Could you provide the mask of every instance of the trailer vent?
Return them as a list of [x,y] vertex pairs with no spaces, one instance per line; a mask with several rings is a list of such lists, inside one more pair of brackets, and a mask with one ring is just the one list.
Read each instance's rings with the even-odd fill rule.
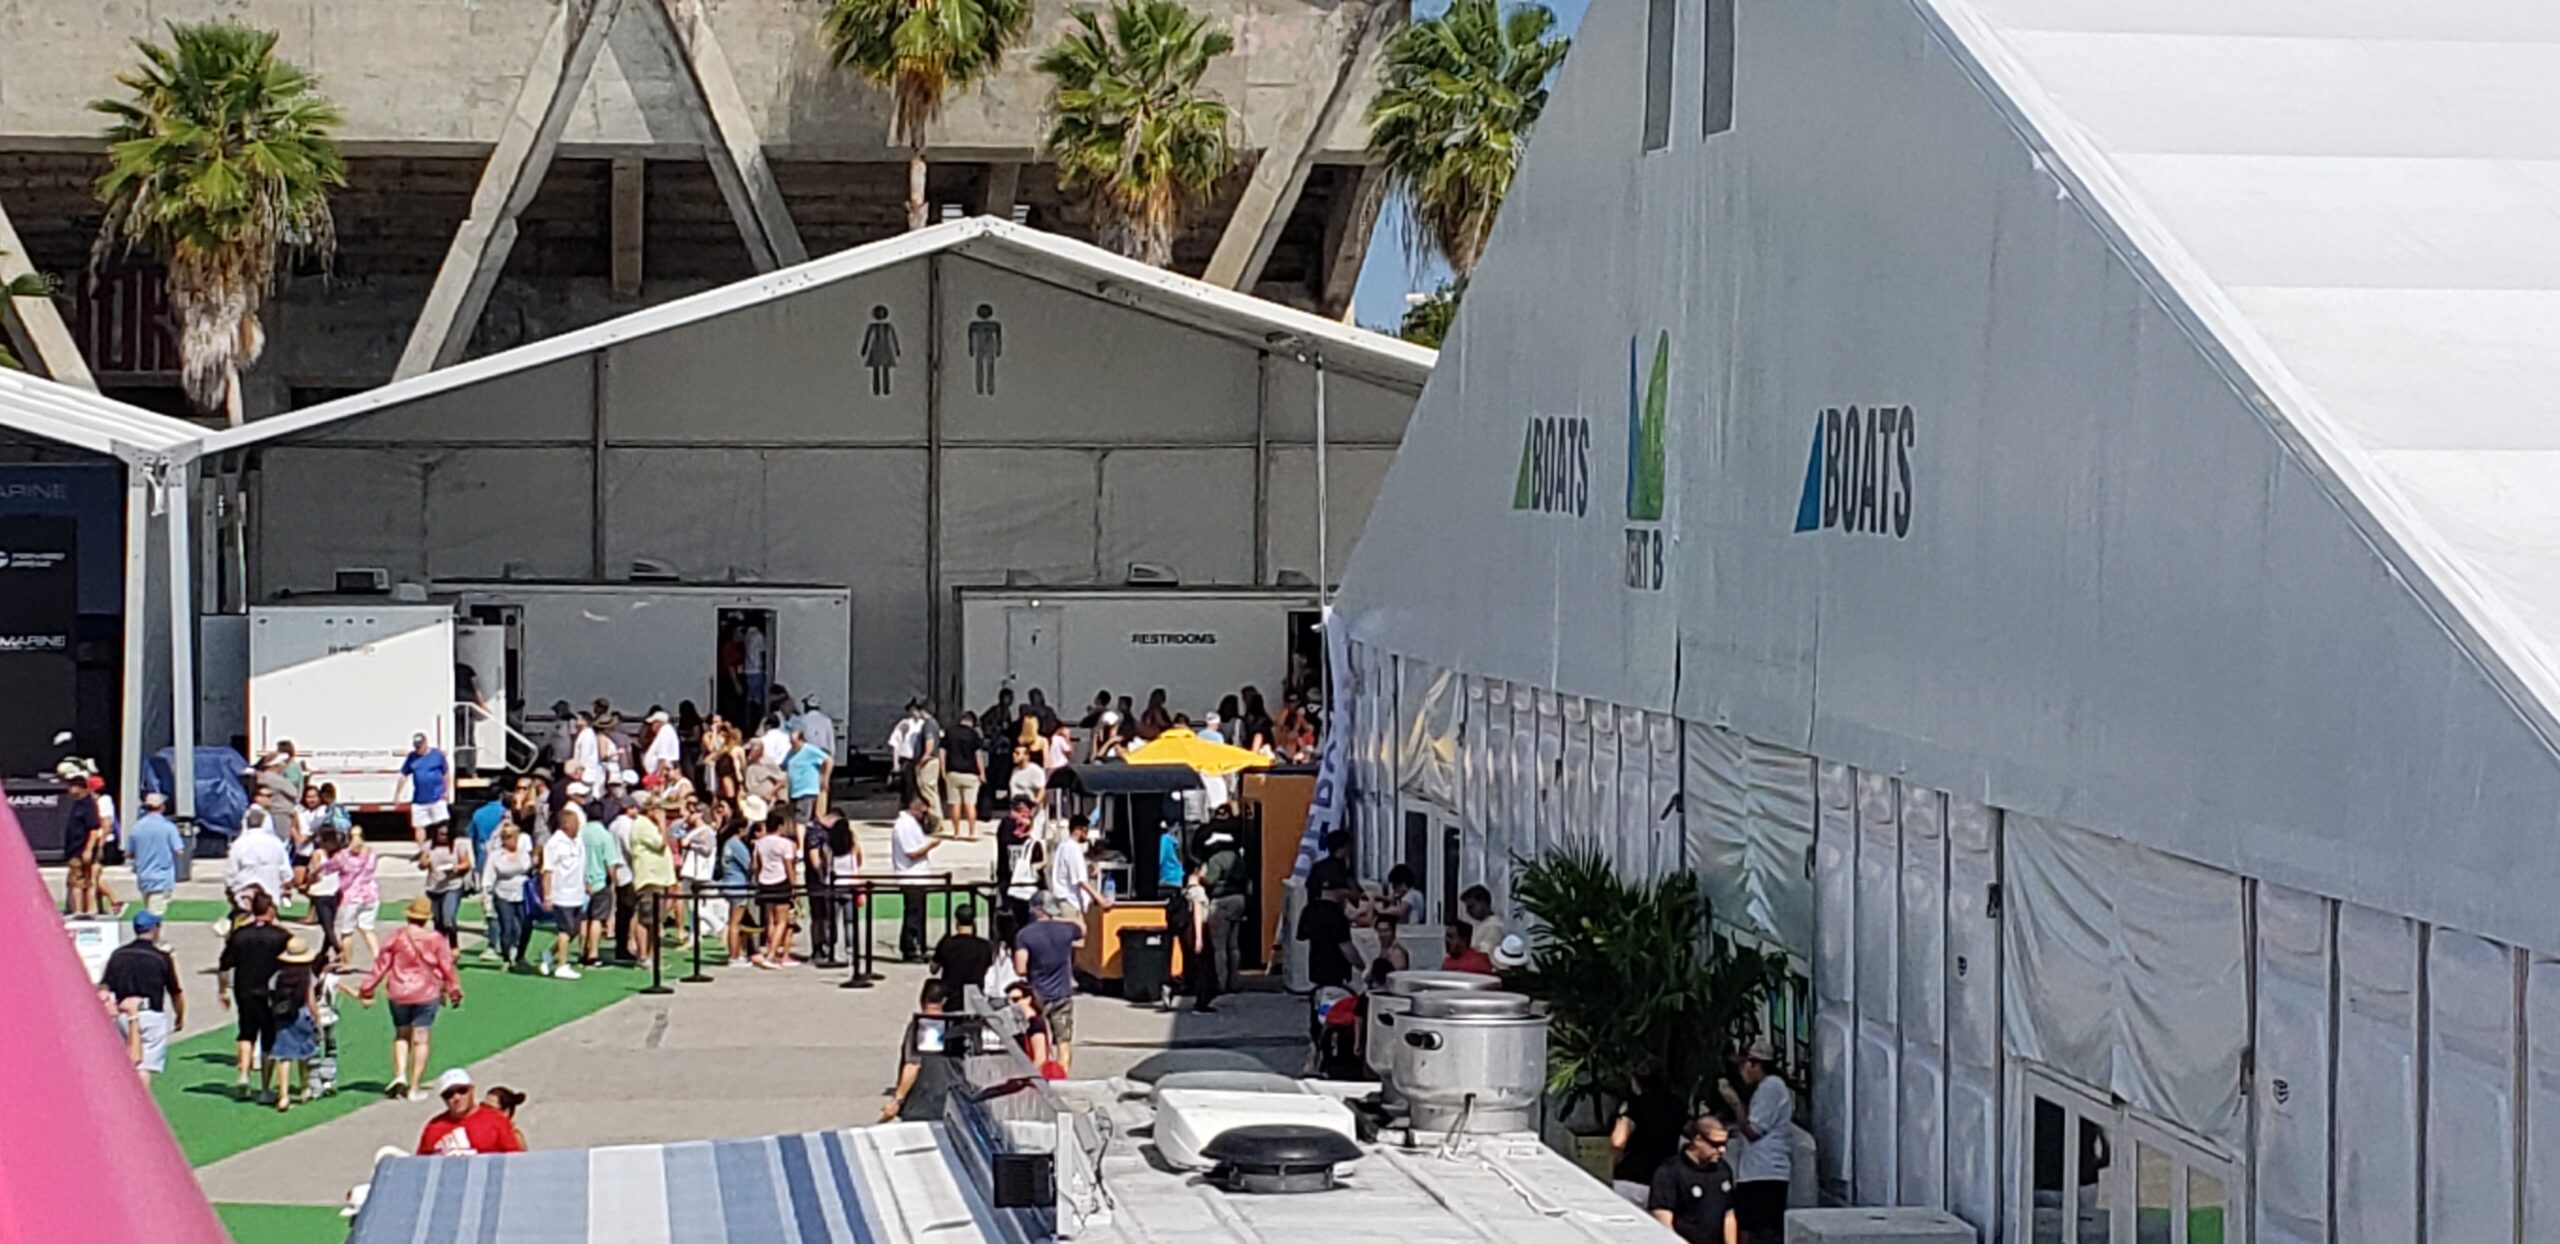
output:
[[386,568],[339,568],[334,573],[334,593],[341,595],[357,596],[366,595],[389,595],[391,588],[391,576]]

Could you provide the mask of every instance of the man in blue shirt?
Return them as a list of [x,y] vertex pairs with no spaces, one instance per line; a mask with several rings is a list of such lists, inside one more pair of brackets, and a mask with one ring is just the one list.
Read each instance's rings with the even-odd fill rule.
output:
[[429,829],[451,820],[448,787],[449,764],[444,752],[431,746],[426,735],[413,735],[413,750],[403,759],[393,801],[399,802],[405,789],[410,807],[413,837],[422,848]]
[[176,883],[179,858],[185,842],[177,827],[164,814],[166,796],[155,792],[143,797],[144,813],[127,836],[126,853],[134,872],[144,909],[156,915],[165,914]]
[[793,729],[791,736],[792,746],[784,765],[787,781],[787,791],[802,824],[812,823],[816,816],[820,794],[825,788],[827,753],[809,741],[804,729]]

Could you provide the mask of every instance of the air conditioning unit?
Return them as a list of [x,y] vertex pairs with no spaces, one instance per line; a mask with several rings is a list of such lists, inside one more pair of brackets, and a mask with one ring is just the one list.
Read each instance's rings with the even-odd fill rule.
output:
[[1350,1140],[1357,1141],[1356,1117],[1344,1103],[1329,1096],[1172,1088],[1158,1091],[1154,1137],[1160,1155],[1177,1168],[1205,1170],[1217,1163],[1204,1152],[1221,1135],[1238,1128],[1274,1125],[1303,1125],[1329,1131]]
[[428,602],[428,591],[425,585],[411,581],[403,581],[393,587],[390,593],[391,598],[399,603],[423,604]]
[[386,596],[390,594],[392,583],[390,573],[385,568],[339,568],[334,573],[334,592],[339,595],[362,596]]

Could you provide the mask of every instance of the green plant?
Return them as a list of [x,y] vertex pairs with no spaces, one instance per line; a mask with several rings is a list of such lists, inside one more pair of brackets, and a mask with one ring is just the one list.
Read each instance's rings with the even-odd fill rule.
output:
[[1533,919],[1532,962],[1516,979],[1519,989],[1546,1003],[1549,1011],[1549,1092],[1561,1096],[1567,1114],[1587,1099],[1622,1095],[1640,1066],[1654,1065],[1671,1088],[1692,1102],[1710,1100],[1726,1054],[1759,1031],[1765,1000],[1786,979],[1784,960],[1747,949],[1727,948],[1709,938],[1710,905],[1694,875],[1684,871],[1649,883],[1620,877],[1602,850],[1586,842],[1521,864],[1513,889],[1518,904]]
[[1524,2],[1505,11],[1500,0],[1452,0],[1446,12],[1402,29],[1387,46],[1382,86],[1369,107],[1370,149],[1410,207],[1409,221],[1417,239],[1438,252],[1461,279],[1472,272],[1489,237],[1530,135],[1549,99],[1548,79],[1569,50],[1570,40],[1554,32],[1555,15],[1541,4]]
[[[25,273],[0,283],[0,300],[12,301],[22,298],[50,298],[55,291],[54,282],[44,275],[37,273]],[[8,345],[5,339],[0,339],[0,368],[19,370],[24,366]],[[0,256],[5,256],[6,252],[0,252]]]
[[199,24],[170,23],[168,46],[135,40],[142,64],[117,77],[131,97],[94,101],[91,108],[108,116],[108,169],[96,186],[107,213],[93,254],[95,263],[137,248],[154,254],[166,266],[168,295],[179,324],[183,386],[199,409],[226,408],[233,423],[241,421],[238,373],[256,361],[264,342],[258,315],[284,252],[330,255],[335,241],[328,194],[344,183],[344,169],[332,135],[342,118],[311,74],[275,55],[278,35],[224,20]]
[[1087,191],[1102,222],[1101,239],[1111,250],[1159,267],[1170,263],[1183,200],[1207,195],[1235,163],[1229,136],[1231,118],[1227,104],[1199,87],[1213,60],[1233,50],[1233,36],[1219,24],[1176,0],[1113,0],[1108,29],[1094,11],[1082,8],[1073,14],[1074,28],[1038,58],[1037,67],[1053,79],[1050,107],[1054,118],[1045,143],[1057,162],[1062,187]]
[[1395,334],[1408,342],[1437,350],[1443,346],[1465,292],[1466,282],[1462,278],[1444,282],[1429,294],[1407,307]]
[[950,91],[967,88],[1000,67],[1005,52],[1024,38],[1033,19],[1033,0],[830,0],[821,21],[821,32],[837,64],[890,91],[893,105],[893,139],[909,151],[908,223],[912,230],[926,226],[926,136]]

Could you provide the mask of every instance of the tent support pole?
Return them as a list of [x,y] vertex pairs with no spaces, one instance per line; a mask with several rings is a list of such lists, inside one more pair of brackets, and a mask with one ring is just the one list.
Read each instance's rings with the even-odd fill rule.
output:
[[1314,418],[1316,502],[1317,582],[1320,609],[1329,612],[1331,595],[1331,578],[1329,555],[1329,495],[1327,470],[1328,416],[1327,370],[1321,353],[1312,356],[1315,387]]
[[[186,464],[174,464],[168,470],[162,495],[168,556],[168,619],[173,741],[173,809],[180,823],[191,822],[195,815],[194,751],[200,698],[196,689],[194,653],[195,621],[189,469]],[[132,786],[125,789],[128,822],[139,810]]]
[[[940,254],[927,257],[926,357],[925,388],[927,454],[925,486],[927,495],[926,568],[928,594],[927,701],[956,714],[962,696],[944,687],[945,601],[943,553],[943,481],[942,338],[943,266]],[[951,704],[939,703],[944,694],[954,695]]]
[[1274,356],[1267,350],[1257,354],[1255,409],[1255,434],[1252,579],[1258,585],[1266,585],[1274,581],[1270,561],[1269,488],[1270,468],[1269,402]]
[[610,373],[610,350],[599,349],[592,356],[591,392],[590,553],[590,577],[599,583],[607,580],[608,542],[607,407]]
[[121,756],[114,791],[128,809],[137,807],[144,762],[144,724],[146,685],[150,503],[152,466],[145,460],[129,458],[126,462],[125,565],[122,670]]

